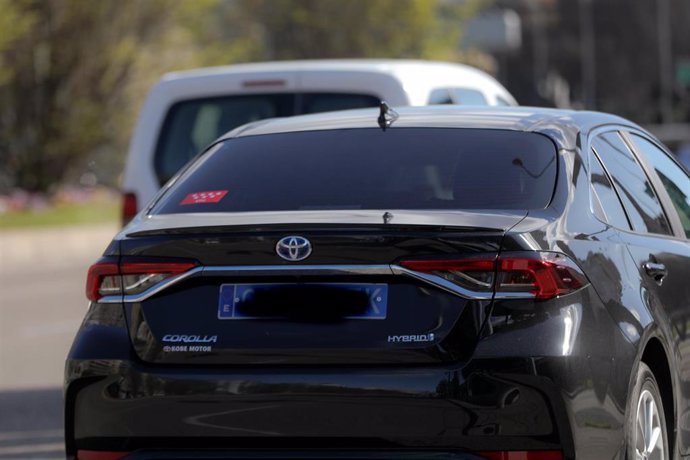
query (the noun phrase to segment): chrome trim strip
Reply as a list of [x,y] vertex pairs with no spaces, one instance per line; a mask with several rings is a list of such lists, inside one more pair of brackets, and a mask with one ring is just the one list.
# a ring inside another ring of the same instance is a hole
[[99,299],[94,303],[108,303],[106,304],[115,303],[122,303],[123,299],[121,295],[112,295],[108,296],[104,296]]
[[494,296],[494,300],[505,300],[526,299],[533,299],[537,296],[535,294],[528,292],[497,292]]
[[510,299],[528,299],[535,298],[534,294],[523,292],[499,292],[495,294],[470,290],[454,284],[439,276],[415,271],[394,264],[392,265],[270,265],[248,266],[212,266],[198,267],[176,276],[167,279],[138,294],[103,296],[97,303],[136,303],[141,302],[186,279],[198,276],[228,276],[235,277],[258,276],[272,276],[290,274],[313,276],[326,275],[394,275],[405,276],[418,280],[462,298],[475,300]]
[[165,289],[186,279],[197,276],[231,276],[235,277],[256,276],[271,276],[289,274],[295,274],[315,276],[322,275],[393,275],[390,265],[260,265],[258,266],[212,266],[198,267],[176,276],[167,279],[138,294],[105,296],[99,299],[97,303],[135,303],[142,302]]
[[303,275],[393,275],[390,265],[262,265],[260,266],[210,266],[204,267],[204,275],[247,276],[267,276],[287,274],[293,273]]

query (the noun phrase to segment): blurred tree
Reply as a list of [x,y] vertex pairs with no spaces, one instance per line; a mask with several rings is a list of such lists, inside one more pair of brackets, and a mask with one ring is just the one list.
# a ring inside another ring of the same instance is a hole
[[344,58],[422,58],[457,59],[457,45],[462,20],[475,13],[487,0],[463,0],[459,2],[434,0],[235,0],[217,2],[213,7],[213,14],[188,18],[186,23],[195,36],[205,64],[215,64],[242,61],[265,60]]
[[442,36],[438,27],[437,2],[426,0],[352,0],[345,2],[338,0],[240,0],[241,9],[263,26],[266,58],[280,59],[356,57],[415,57],[432,55],[444,37],[452,44],[452,36]]
[[2,0],[3,13],[0,28],[0,57],[3,69],[0,84],[0,159],[5,186],[15,186],[34,191],[46,191],[64,176],[74,164],[90,152],[112,141],[117,130],[119,112],[125,109],[121,97],[132,67],[138,56],[140,45],[160,33],[170,19],[163,0],[120,0],[116,2],[75,0]]
[[14,74],[14,69],[10,66],[5,57],[5,53],[11,49],[32,27],[35,21],[35,16],[24,12],[22,7],[22,3],[14,0],[0,0],[0,10],[2,13],[0,16],[0,84],[6,82],[12,78]]
[[164,72],[193,67],[272,59],[342,58],[351,57],[428,58],[458,60],[457,45],[461,20],[475,11],[485,0],[347,0],[120,0],[116,1],[64,0],[0,0],[0,130],[0,191],[15,187],[42,192],[49,191],[67,178],[73,181],[86,171],[96,172],[101,180],[113,184],[121,168],[129,135],[142,101],[151,84]]

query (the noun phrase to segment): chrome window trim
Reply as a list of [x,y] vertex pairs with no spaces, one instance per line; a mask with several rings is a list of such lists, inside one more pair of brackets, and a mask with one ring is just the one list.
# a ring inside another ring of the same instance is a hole
[[204,267],[204,274],[214,275],[235,276],[269,276],[295,273],[302,275],[311,275],[315,276],[324,275],[393,275],[390,265],[260,265],[258,266],[208,266]]

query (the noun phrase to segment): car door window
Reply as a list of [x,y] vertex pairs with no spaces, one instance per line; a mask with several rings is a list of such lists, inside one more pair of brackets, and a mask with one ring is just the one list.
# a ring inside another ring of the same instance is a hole
[[507,101],[507,100],[500,96],[496,96],[496,105],[499,106],[512,106],[515,105],[511,103]]
[[650,141],[636,134],[631,134],[630,138],[635,146],[649,161],[659,177],[670,198],[672,203],[680,218],[686,237],[690,239],[690,178],[684,170],[665,152]]
[[342,110],[372,107],[378,107],[380,103],[380,98],[375,96],[360,94],[334,93],[305,93],[300,95],[300,108],[299,113],[306,114]]
[[489,105],[484,95],[479,91],[474,89],[462,88],[453,88],[450,90],[456,104],[465,105],[481,105],[479,106]]
[[633,229],[637,232],[670,235],[672,233],[662,207],[651,184],[644,171],[620,136],[617,132],[602,133],[593,139],[592,146],[601,160],[613,182]]
[[599,159],[592,149],[590,156],[590,180],[592,187],[595,208],[594,209],[598,218],[611,225],[618,228],[629,230],[631,229],[629,222],[619,198],[610,179],[603,167]]
[[175,103],[169,110],[160,132],[154,158],[155,171],[161,185],[168,181],[174,174],[201,150],[220,135],[244,123],[272,117],[294,115],[295,94],[263,94],[261,95],[241,95],[196,99]]
[[452,98],[448,88],[437,88],[432,91],[428,99],[428,105],[440,105],[453,104]]
[[432,91],[429,97],[428,104],[431,105],[456,104],[463,105],[475,105],[484,106],[488,105],[488,101],[482,92],[478,90],[466,88],[437,88]]
[[288,93],[269,93],[225,96],[197,99],[178,102],[170,108],[160,133],[154,159],[155,171],[161,185],[166,182],[193,157],[211,142],[224,133],[243,124],[267,118],[291,116],[301,113],[312,113],[356,108],[375,107],[379,106],[379,98],[371,95],[344,93],[306,93],[302,94]]

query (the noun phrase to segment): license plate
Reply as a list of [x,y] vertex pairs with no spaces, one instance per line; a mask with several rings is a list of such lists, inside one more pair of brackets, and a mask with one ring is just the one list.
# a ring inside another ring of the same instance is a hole
[[[335,295],[340,300],[349,296],[353,296],[362,301],[362,305],[358,306],[356,313],[349,313],[341,316],[346,319],[365,319],[382,320],[386,318],[387,310],[388,284],[324,283],[255,283],[253,284],[224,284],[220,286],[220,291],[218,309],[218,319],[224,320],[241,319],[277,319],[290,317],[290,309],[300,309],[300,297],[302,293],[311,292],[328,293],[321,299],[310,299],[309,303],[314,305],[323,313],[328,313],[329,304],[333,303]],[[257,315],[255,310],[244,308],[258,298],[270,298],[273,305],[267,310],[268,314]],[[280,305],[284,298],[285,305]],[[277,296],[267,297],[277,293]]]

